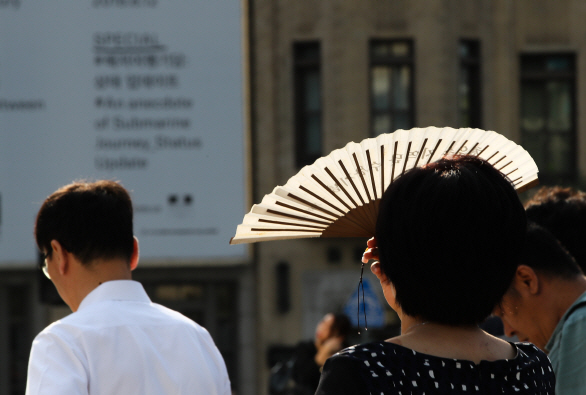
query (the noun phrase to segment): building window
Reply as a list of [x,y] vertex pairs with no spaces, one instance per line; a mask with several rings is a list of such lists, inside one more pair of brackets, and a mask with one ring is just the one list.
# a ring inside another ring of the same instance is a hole
[[385,133],[390,133],[398,129],[409,129],[413,127],[414,123],[413,92],[413,43],[408,40],[375,40],[370,43],[371,84],[370,88],[371,134],[375,136]]
[[301,167],[311,164],[322,155],[322,110],[321,87],[320,54],[320,44],[316,42],[294,43],[294,71],[295,117],[295,142],[296,166]]
[[478,40],[460,40],[459,47],[459,55],[460,63],[458,89],[458,105],[459,117],[458,121],[460,127],[481,128],[481,96],[480,51],[480,46]]
[[576,177],[576,136],[575,113],[575,56],[571,54],[533,54],[521,56],[521,74],[520,123],[523,147],[532,155],[539,169],[541,181],[545,183],[561,183],[574,181]]

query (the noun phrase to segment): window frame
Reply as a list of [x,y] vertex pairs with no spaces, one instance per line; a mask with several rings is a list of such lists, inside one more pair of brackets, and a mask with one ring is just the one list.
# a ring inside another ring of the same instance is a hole
[[[458,127],[482,128],[482,49],[480,40],[476,39],[460,39],[458,45],[458,57],[459,61],[458,80],[458,100],[457,104],[458,118]],[[468,118],[469,116],[469,125],[463,124],[463,111],[460,105],[461,96],[460,87],[461,78],[464,68],[468,73],[468,82],[469,93],[467,98],[469,103]],[[470,54],[466,56],[462,56],[461,49],[463,45],[467,46]]]
[[[312,163],[323,155],[323,100],[321,62],[321,43],[315,39],[310,41],[300,41],[294,42],[292,51],[293,57],[293,76],[294,108],[295,162],[297,169]],[[313,111],[307,110],[307,93],[305,83],[307,78],[310,74],[317,72],[318,78],[319,109]],[[307,127],[308,121],[312,116],[316,116],[319,120],[319,152],[311,153],[309,145],[309,128]],[[317,51],[317,58],[304,58],[302,52],[312,50]]]
[[[528,82],[534,82],[541,83],[544,87],[548,82],[557,81],[568,82],[570,89],[571,110],[570,119],[571,126],[568,132],[570,134],[569,143],[572,148],[570,151],[571,155],[569,169],[567,172],[555,174],[549,173],[544,166],[540,166],[540,178],[543,183],[573,183],[577,181],[578,171],[578,155],[577,148],[578,136],[577,113],[577,91],[576,87],[577,77],[577,55],[573,52],[543,52],[535,53],[531,52],[529,53],[521,53],[519,57],[519,130],[522,144],[526,145],[525,140],[530,132],[525,131],[523,124],[523,100],[524,84]],[[545,64],[548,58],[553,58],[556,57],[562,57],[567,58],[570,62],[570,69],[559,71],[537,70],[530,70],[524,69],[524,62],[537,59]],[[545,133],[545,146],[550,146],[551,136],[558,134],[562,135],[567,132],[558,132],[552,131],[545,125],[540,133]],[[550,152],[546,149],[544,152],[546,165],[549,162]],[[545,95],[544,109],[548,109],[548,96]],[[549,114],[545,112],[544,117],[547,121]]]
[[[415,126],[416,113],[415,104],[415,47],[414,40],[410,38],[391,38],[389,39],[378,38],[370,40],[368,46],[369,66],[369,87],[368,91],[369,97],[369,135],[373,137],[377,136],[374,129],[374,120],[377,115],[386,114],[391,115],[391,123],[389,133],[391,133],[400,128],[394,126],[393,119],[395,114],[402,112],[407,114],[407,120],[409,124],[408,130]],[[378,66],[386,66],[390,69],[400,66],[408,66],[410,70],[409,83],[410,88],[407,94],[408,111],[397,111],[393,102],[393,90],[389,90],[389,107],[384,111],[378,110],[374,108],[373,89],[373,69]],[[402,43],[407,45],[409,49],[409,56],[397,57],[391,55],[385,58],[374,58],[373,53],[374,47],[378,44],[385,44],[390,46],[396,43]]]

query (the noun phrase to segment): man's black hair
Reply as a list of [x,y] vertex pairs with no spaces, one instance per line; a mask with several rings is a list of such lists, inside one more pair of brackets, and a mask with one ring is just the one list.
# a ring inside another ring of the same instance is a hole
[[586,193],[569,188],[563,188],[559,186],[553,187],[542,187],[526,204],[526,211],[528,220],[532,221],[549,230],[573,256],[580,267],[586,274]]
[[530,221],[527,230],[526,241],[520,257],[519,262],[532,268],[547,275],[570,279],[583,275],[582,271],[574,259],[555,237],[553,234],[546,229]]
[[62,187],[47,198],[43,203],[37,215],[35,226],[35,236],[37,245],[41,252],[51,256],[52,252],[51,241],[56,240],[69,252],[73,253],[84,265],[98,259],[122,258],[130,262],[133,250],[133,212],[131,199],[128,193],[120,184],[113,181],[98,181],[93,183],[83,182],[76,182]]

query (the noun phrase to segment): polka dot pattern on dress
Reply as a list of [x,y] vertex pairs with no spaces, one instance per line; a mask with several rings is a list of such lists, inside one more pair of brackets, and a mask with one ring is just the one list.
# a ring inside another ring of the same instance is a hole
[[543,352],[530,343],[513,343],[518,352],[515,359],[495,361],[482,361],[477,365],[470,361],[444,358],[427,355],[389,342],[374,342],[346,349],[337,354],[355,359],[360,367],[360,374],[371,395],[406,395],[463,394],[478,395],[507,394],[554,395],[555,379],[548,359]]

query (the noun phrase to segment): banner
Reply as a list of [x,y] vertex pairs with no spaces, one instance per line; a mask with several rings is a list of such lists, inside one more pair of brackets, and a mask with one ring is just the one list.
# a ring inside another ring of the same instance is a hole
[[35,216],[43,200],[60,186],[79,179],[118,179],[131,193],[135,207],[135,233],[140,242],[141,261],[241,259],[246,258],[246,247],[227,245],[246,209],[243,107],[242,6],[239,1],[215,0],[0,0],[0,264],[27,265],[36,261],[33,227]]

